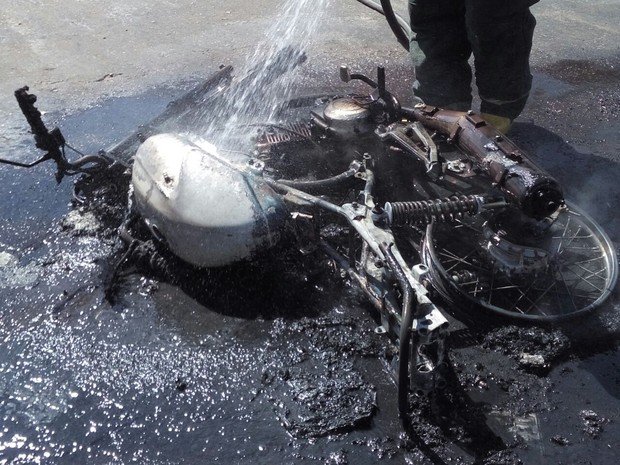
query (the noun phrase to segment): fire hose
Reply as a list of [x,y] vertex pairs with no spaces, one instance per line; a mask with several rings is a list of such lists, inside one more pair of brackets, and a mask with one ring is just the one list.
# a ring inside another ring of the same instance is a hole
[[398,42],[408,51],[409,49],[409,42],[411,34],[411,29],[408,22],[399,15],[394,12],[390,0],[380,0],[380,3],[372,0],[356,0],[360,3],[385,16],[388,23]]

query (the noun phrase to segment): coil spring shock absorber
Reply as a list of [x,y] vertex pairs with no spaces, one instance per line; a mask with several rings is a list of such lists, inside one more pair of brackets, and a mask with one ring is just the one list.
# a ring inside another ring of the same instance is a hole
[[472,195],[461,195],[443,199],[402,202],[387,202],[384,207],[388,220],[389,226],[418,225],[429,225],[433,220],[439,222],[452,222],[463,217],[466,214],[473,215],[477,214],[481,209],[484,202],[483,197]]

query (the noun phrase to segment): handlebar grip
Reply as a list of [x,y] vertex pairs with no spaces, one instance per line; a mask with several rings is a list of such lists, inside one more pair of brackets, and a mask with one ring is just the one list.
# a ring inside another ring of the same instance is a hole
[[40,111],[35,106],[37,99],[36,95],[28,93],[29,87],[25,86],[16,90],[14,94],[19,106],[29,125],[35,138],[36,147],[47,152],[54,152],[58,150],[62,146],[66,143],[64,137],[59,129],[55,128],[50,132],[47,128],[42,120]]

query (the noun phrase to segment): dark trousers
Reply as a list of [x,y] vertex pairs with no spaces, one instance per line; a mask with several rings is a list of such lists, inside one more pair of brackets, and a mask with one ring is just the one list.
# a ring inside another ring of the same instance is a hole
[[416,71],[415,94],[428,104],[462,110],[468,110],[472,102],[471,83],[472,73],[468,60],[473,52],[477,87],[481,100],[481,112],[489,113],[514,119],[522,112],[528,97],[532,80],[529,64],[533,33],[536,21],[528,8],[539,0],[409,0],[409,11],[412,30],[411,53]]

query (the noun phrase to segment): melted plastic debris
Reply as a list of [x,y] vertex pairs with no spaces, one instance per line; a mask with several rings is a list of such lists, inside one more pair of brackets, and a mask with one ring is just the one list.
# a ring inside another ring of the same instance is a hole
[[489,332],[484,338],[483,347],[503,353],[518,361],[522,368],[534,371],[545,371],[551,368],[552,363],[568,352],[571,346],[569,338],[559,330],[553,330],[534,327],[525,328],[514,326],[504,326]]
[[[261,381],[279,419],[289,433],[298,438],[318,437],[352,430],[369,424],[376,410],[376,388],[362,377],[350,360],[357,356],[375,355],[380,352],[372,336],[364,337],[363,333],[373,334],[369,323],[349,318],[325,318],[313,319],[304,318],[288,325],[281,319],[274,323],[271,348],[276,356],[263,374]],[[281,354],[288,354],[284,359]]]
[[603,430],[603,426],[611,420],[601,417],[595,412],[592,410],[581,410],[580,415],[584,425],[584,433],[591,437],[595,439],[599,437],[599,436]]
[[93,235],[99,231],[102,227],[100,222],[93,212],[87,211],[71,210],[63,219],[61,224],[62,224],[63,229],[72,231],[75,235]]
[[566,446],[570,444],[570,443],[569,439],[564,436],[560,435],[555,435],[551,438],[551,442],[560,446]]
[[0,252],[0,288],[8,288],[31,287],[35,285],[39,277],[39,274],[35,265],[29,264],[25,266],[20,266],[18,258],[11,254],[6,252]]
[[363,380],[360,374],[354,371],[346,372],[347,367],[342,364],[337,364],[327,369],[320,369],[315,373],[300,368],[284,372],[282,377],[278,378],[272,393],[276,414],[289,433],[296,437],[317,437],[351,430],[369,424],[376,408],[376,396],[374,387]]
[[525,368],[538,369],[544,369],[549,368],[549,365],[541,354],[530,354],[523,352],[519,355],[518,361],[520,365]]

